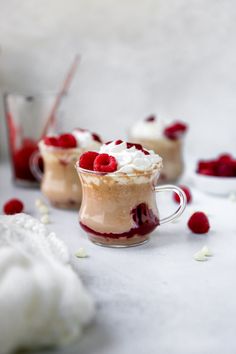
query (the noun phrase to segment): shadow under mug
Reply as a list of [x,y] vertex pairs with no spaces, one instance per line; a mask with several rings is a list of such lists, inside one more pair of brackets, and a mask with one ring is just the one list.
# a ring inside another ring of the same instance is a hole
[[[155,230],[157,226],[170,222],[179,217],[185,209],[186,205],[186,195],[179,187],[172,185],[166,185],[156,186],[160,172],[157,170],[137,173],[132,175],[112,174],[104,174],[97,172],[81,169],[77,164],[76,168],[82,185],[82,202],[79,215],[79,221],[81,226],[88,235],[89,238],[94,244],[111,247],[124,247],[135,246],[146,242],[149,238],[151,233]],[[167,217],[161,218],[157,207],[156,194],[165,192],[176,192],[180,200],[179,205],[176,211]]]

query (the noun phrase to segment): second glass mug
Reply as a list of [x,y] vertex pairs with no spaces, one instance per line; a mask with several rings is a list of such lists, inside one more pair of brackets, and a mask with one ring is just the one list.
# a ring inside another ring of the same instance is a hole
[[[79,214],[79,221],[81,226],[88,235],[89,238],[94,244],[111,247],[127,247],[139,245],[148,241],[152,232],[160,225],[174,220],[182,214],[186,206],[186,195],[181,189],[173,185],[168,185],[156,186],[160,173],[158,170],[133,174],[131,175],[107,174],[81,169],[77,163],[76,167],[82,186],[82,202]],[[160,218],[159,212],[157,207],[156,196],[158,192],[175,192],[179,196],[180,202],[176,211],[168,217]]]
[[[53,206],[57,208],[78,210],[80,206],[82,197],[82,191],[80,182],[78,179],[75,167],[75,163],[83,151],[80,149],[75,148],[65,149],[47,150],[40,147],[40,152],[33,154],[30,163],[31,172],[40,183],[40,187],[43,194]],[[39,167],[38,161],[41,156],[44,164],[44,173],[42,173]]]

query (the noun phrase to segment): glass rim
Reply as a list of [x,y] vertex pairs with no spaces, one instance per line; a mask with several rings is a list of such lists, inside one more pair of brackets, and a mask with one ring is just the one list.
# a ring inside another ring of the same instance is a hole
[[158,168],[155,168],[151,170],[143,171],[139,171],[130,173],[118,172],[104,172],[89,170],[82,168],[76,163],[75,165],[77,172],[81,173],[82,174],[88,174],[93,176],[97,176],[106,177],[104,176],[113,177],[125,178],[134,177],[139,177],[150,176],[154,174],[160,173],[162,171]]

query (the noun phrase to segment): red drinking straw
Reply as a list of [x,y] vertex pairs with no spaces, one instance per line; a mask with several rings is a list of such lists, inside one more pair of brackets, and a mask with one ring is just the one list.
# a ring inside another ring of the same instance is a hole
[[41,135],[40,140],[45,136],[50,126],[54,123],[55,117],[56,112],[61,102],[63,96],[68,92],[69,88],[77,70],[80,59],[80,56],[77,54],[66,76],[61,89],[58,94],[55,101],[50,113],[48,117],[45,125],[42,131]]

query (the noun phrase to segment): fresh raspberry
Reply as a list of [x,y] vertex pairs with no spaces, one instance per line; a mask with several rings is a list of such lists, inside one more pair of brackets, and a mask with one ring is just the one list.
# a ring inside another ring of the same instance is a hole
[[123,141],[119,139],[120,140],[116,140],[115,142],[115,145],[119,145],[119,144],[123,143]]
[[95,133],[92,133],[93,140],[98,142],[101,143],[102,143],[102,141],[99,135]]
[[229,163],[233,162],[233,157],[229,154],[223,154],[218,157],[218,162],[225,163]]
[[232,165],[233,163],[234,173],[235,178],[236,176],[236,160],[233,160],[233,161]]
[[168,139],[172,140],[176,140],[180,138],[184,135],[187,130],[187,125],[181,122],[177,122],[168,127],[164,129],[164,134]]
[[[179,187],[183,190],[186,196],[187,202],[187,203],[191,203],[192,199],[192,195],[190,189],[186,186],[180,185]],[[180,199],[177,193],[174,193],[173,196],[173,198],[176,203],[180,203]]]
[[195,212],[190,218],[188,222],[188,226],[190,230],[194,233],[199,234],[203,234],[208,232],[210,228],[209,220],[208,219],[206,215],[202,212]]
[[77,147],[77,143],[76,139],[73,134],[68,133],[66,134],[61,134],[58,138],[58,146],[62,148],[73,148]]
[[198,173],[200,174],[210,176],[215,176],[215,172],[211,169],[203,169]]
[[95,171],[104,172],[113,172],[117,170],[117,163],[116,158],[107,154],[100,154],[95,158],[93,167]]
[[24,205],[22,201],[18,199],[10,199],[4,204],[3,208],[3,212],[8,215],[12,215],[17,213],[21,213],[23,211],[24,207]]
[[234,167],[231,162],[229,163],[218,163],[216,170],[216,175],[220,177],[233,177],[234,175]]
[[230,154],[223,154],[218,157],[218,158],[214,160],[210,160],[206,161],[200,160],[198,163],[197,169],[197,173],[205,175],[223,177],[232,177],[236,176],[236,162]]
[[145,119],[146,122],[152,122],[156,121],[156,117],[153,115],[150,116]]
[[52,137],[48,136],[44,138],[44,143],[45,145],[57,147],[58,145],[58,138],[54,137]]
[[214,176],[216,175],[216,170],[217,164],[215,160],[203,161],[205,160],[200,160],[198,163],[197,169],[197,173],[205,175]]
[[95,158],[99,155],[97,152],[91,151],[90,151],[83,153],[80,157],[79,162],[79,166],[84,169],[91,170],[93,170],[93,166]]

